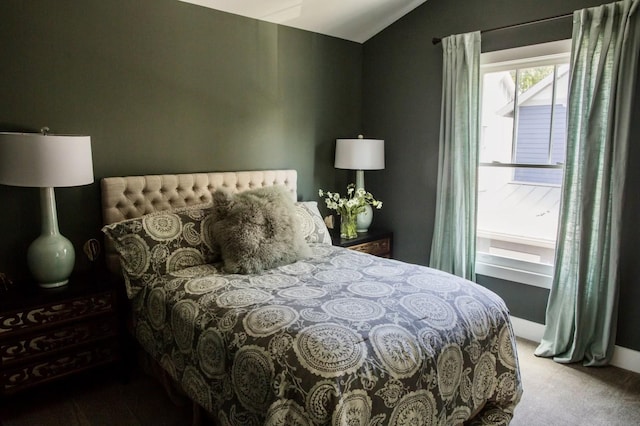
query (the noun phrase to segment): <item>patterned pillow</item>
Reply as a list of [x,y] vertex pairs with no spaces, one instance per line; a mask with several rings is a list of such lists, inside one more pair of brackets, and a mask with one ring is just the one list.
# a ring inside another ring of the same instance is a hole
[[154,281],[156,277],[188,267],[214,262],[220,260],[220,252],[211,239],[211,228],[213,224],[212,205],[208,204],[154,213],[104,226],[101,230],[113,241],[115,250],[119,255],[128,295],[131,299],[138,291],[140,287]]
[[300,223],[301,229],[306,241],[309,243],[315,243],[332,244],[331,236],[317,206],[317,202],[313,201],[307,201],[305,202],[295,202],[296,213]]

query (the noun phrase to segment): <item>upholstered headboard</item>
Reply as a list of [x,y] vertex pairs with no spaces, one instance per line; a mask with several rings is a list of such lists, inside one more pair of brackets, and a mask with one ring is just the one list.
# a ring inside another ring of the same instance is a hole
[[[297,200],[297,170],[266,170],[259,171],[219,172],[186,174],[110,177],[101,179],[101,192],[103,221],[105,225],[159,211],[206,203],[212,201],[212,193],[221,188],[230,188],[234,193],[261,187],[279,185],[285,186],[291,193],[293,200]],[[112,271],[119,271],[119,260],[108,240],[105,245],[107,267]]]

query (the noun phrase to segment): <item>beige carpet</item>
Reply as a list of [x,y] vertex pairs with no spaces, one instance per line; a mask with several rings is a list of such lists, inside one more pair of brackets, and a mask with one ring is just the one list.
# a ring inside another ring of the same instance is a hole
[[615,367],[589,368],[576,364],[566,365],[556,363],[549,359],[534,357],[533,352],[536,346],[533,342],[518,339],[518,350],[524,389],[524,394],[520,404],[516,408],[514,418],[511,425],[516,426],[558,425],[621,426],[640,425],[640,374],[629,372]]
[[[167,398],[162,387],[143,374],[135,374],[128,384],[123,384],[112,371],[104,371],[78,379],[62,382],[53,386],[29,392],[16,398],[3,399],[0,403],[0,418],[2,426],[105,426],[116,425],[139,426],[182,426],[191,424],[191,406],[176,407]],[[515,412],[512,426],[608,425],[640,425],[640,375],[612,367],[600,368],[561,365],[547,359],[536,358],[533,354],[535,346],[532,342],[518,340],[518,350],[524,386],[524,397]]]

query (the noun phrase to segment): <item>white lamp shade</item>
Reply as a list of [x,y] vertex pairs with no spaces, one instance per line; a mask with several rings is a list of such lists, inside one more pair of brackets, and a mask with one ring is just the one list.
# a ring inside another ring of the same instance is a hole
[[336,139],[335,168],[355,170],[375,170],[384,169],[385,165],[384,154],[384,140],[359,138],[357,139]]
[[66,187],[90,184],[94,181],[90,137],[86,136],[54,135],[46,135],[34,133],[0,133],[0,184],[29,187]]

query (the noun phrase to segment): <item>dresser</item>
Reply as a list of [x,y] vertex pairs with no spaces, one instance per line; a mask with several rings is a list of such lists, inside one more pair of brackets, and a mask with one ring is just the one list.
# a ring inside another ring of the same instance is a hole
[[391,258],[392,256],[393,233],[390,231],[371,228],[367,233],[358,233],[358,237],[351,239],[341,239],[338,232],[332,232],[332,243],[335,245],[367,253],[381,257]]
[[0,293],[0,394],[8,395],[73,374],[121,360],[120,326],[118,321],[116,287],[107,273],[89,272],[71,277],[69,284],[63,287],[51,289],[41,289],[34,283],[17,283],[11,290]]

